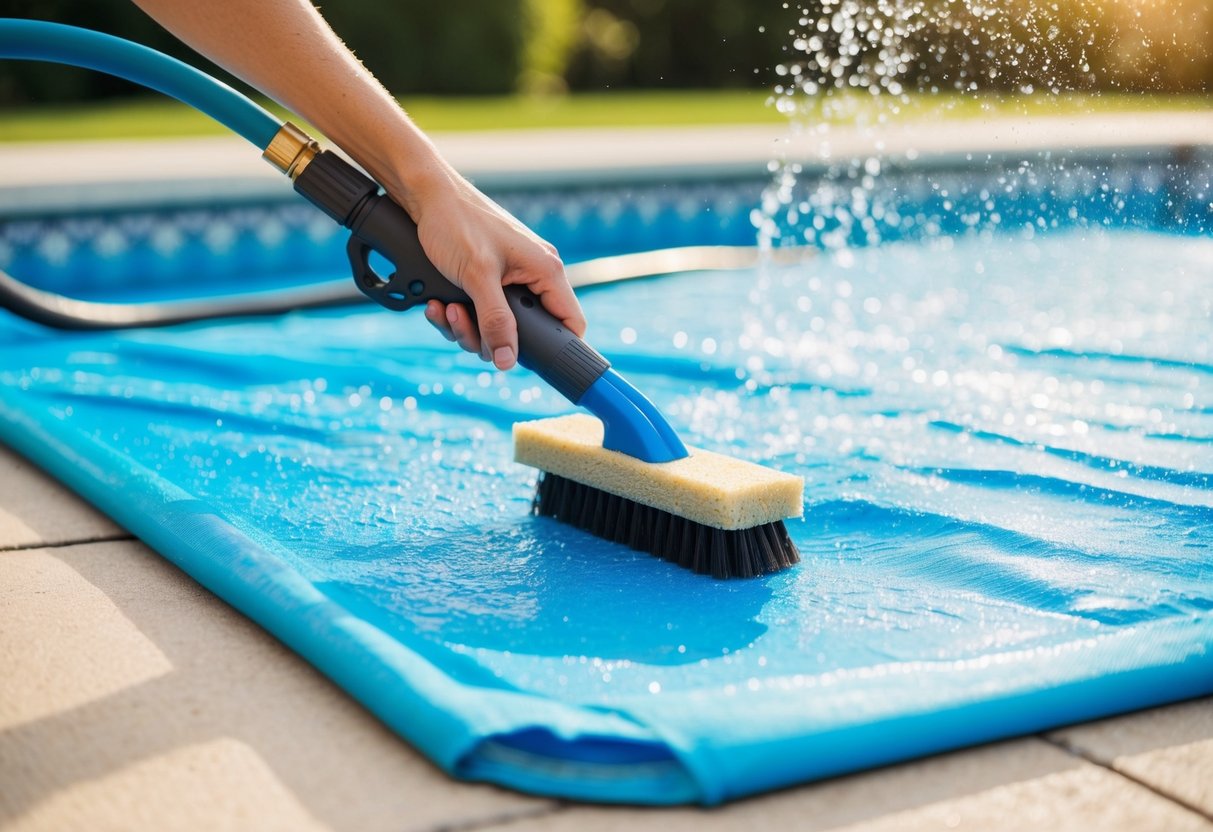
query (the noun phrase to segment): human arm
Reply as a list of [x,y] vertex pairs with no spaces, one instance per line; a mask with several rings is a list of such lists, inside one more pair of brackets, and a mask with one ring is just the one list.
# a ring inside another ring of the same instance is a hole
[[505,370],[514,365],[518,354],[516,323],[500,287],[520,283],[539,296],[545,308],[577,334],[584,334],[585,321],[555,249],[490,200],[449,165],[399,105],[336,36],[309,0],[211,0],[201,3],[184,0],[135,0],[136,4],[190,46],[311,122],[377,180],[416,222],[422,247],[435,266],[473,299],[475,321],[461,304],[428,303],[425,317],[448,338]]

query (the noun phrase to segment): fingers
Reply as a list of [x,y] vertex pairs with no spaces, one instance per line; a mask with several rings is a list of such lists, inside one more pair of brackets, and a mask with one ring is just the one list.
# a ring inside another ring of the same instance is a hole
[[483,344],[473,318],[463,304],[449,304],[446,308],[446,319],[452,335],[452,340],[456,341],[461,348],[471,353],[480,355],[482,359],[487,360],[483,348]]
[[[471,353],[479,355],[482,360],[492,362],[498,369],[505,370],[510,369],[516,361],[516,348],[509,344],[499,345],[495,350],[490,346],[493,342],[482,335],[482,331],[477,328],[476,321],[463,304],[444,305],[437,301],[430,301],[425,308],[425,317],[447,340],[457,342],[461,348]],[[510,329],[512,333],[515,326],[512,315],[506,307],[505,311],[510,314]],[[494,333],[501,332],[500,323]],[[501,352],[503,345],[507,352]]]
[[454,342],[456,338],[447,319],[447,312],[446,305],[436,300],[432,300],[427,303],[424,312],[425,319],[448,341]]
[[480,357],[483,361],[492,361],[491,354],[476,325],[475,320],[463,304],[454,304],[446,305],[436,300],[432,300],[427,303],[424,312],[425,318],[446,340],[458,343],[461,348]]
[[482,351],[482,343],[472,317],[462,304],[454,304],[446,305],[436,300],[430,300],[423,311],[427,321],[449,341],[456,342],[466,351],[480,355],[483,360],[488,360]]

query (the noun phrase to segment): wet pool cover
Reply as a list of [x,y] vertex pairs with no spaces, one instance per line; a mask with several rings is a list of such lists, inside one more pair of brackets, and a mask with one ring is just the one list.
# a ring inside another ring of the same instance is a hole
[[719,583],[528,514],[534,475],[510,462],[510,423],[568,409],[529,374],[497,375],[440,341],[423,321],[368,307],[119,335],[64,335],[0,317],[0,435],[311,661],[450,773],[537,792],[596,800],[715,803],[754,791],[1213,691],[1213,239],[1140,233],[1072,234],[1043,238],[886,246],[800,267],[755,274],[695,274],[611,287],[585,296],[592,341],[665,409],[688,441],[805,476],[806,518],[789,526],[804,563],[765,580]]

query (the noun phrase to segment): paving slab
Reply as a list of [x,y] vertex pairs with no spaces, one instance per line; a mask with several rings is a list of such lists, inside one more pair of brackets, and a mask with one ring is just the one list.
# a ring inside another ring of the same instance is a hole
[[125,531],[20,455],[0,443],[0,550],[114,538],[128,536]]
[[15,830],[336,829],[402,832],[452,824],[483,824],[551,809],[553,802],[448,779],[345,694],[282,645],[140,543],[123,541],[0,553],[0,803],[0,828]]
[[1213,698],[1205,698],[1058,730],[1049,734],[1050,738],[1084,755],[1146,784],[1163,794],[1213,817]]
[[[1094,765],[1034,737],[942,755],[913,763],[819,783],[710,810],[652,810],[570,807],[547,816],[527,820],[527,832],[605,832],[657,828],[665,832],[714,832],[718,830],[772,830],[874,832],[915,832],[919,830],[968,830],[1020,832],[1025,829],[1125,832],[1148,830],[1211,830],[1212,822],[1104,768]],[[507,828],[500,825],[487,828],[495,832]]]

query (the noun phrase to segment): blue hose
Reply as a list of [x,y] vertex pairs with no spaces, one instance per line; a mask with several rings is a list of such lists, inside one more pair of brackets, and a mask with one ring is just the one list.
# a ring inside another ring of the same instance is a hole
[[259,105],[227,85],[182,62],[139,44],[94,31],[46,21],[0,18],[0,58],[39,60],[66,64],[101,71],[165,93],[205,113],[264,150],[281,128],[282,122]]

